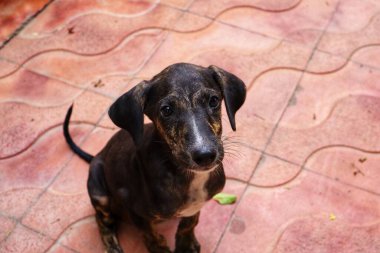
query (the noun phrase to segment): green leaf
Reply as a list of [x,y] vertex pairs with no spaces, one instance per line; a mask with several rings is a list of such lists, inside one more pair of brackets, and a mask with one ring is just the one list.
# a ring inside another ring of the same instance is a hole
[[235,203],[237,199],[236,195],[224,193],[218,193],[220,194],[216,194],[213,198],[215,200],[220,204],[223,205],[233,204]]

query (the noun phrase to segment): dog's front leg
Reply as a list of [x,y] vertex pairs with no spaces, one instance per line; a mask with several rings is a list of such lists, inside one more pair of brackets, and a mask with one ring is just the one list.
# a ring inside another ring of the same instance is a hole
[[176,231],[175,253],[199,253],[200,251],[200,245],[197,240],[194,233],[194,229],[195,227],[198,223],[200,212],[199,212],[193,216],[187,217],[182,218],[178,226],[177,233]]
[[154,230],[153,225],[152,223],[138,216],[132,216],[136,226],[140,228],[143,232],[144,241],[147,248],[150,253],[171,253],[170,249],[167,245],[167,242],[165,238]]

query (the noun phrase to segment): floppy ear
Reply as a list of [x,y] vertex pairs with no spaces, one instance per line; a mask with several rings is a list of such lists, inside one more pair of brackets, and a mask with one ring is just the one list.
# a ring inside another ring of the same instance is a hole
[[246,87],[243,81],[234,75],[218,67],[212,65],[208,68],[213,71],[213,75],[214,79],[219,85],[223,95],[228,116],[232,129],[236,132],[235,114],[238,110],[243,104],[245,100],[246,96]]
[[115,101],[111,106],[108,112],[109,116],[115,125],[128,131],[132,137],[136,146],[140,146],[142,144],[144,128],[144,105],[146,101],[146,93],[150,86],[148,82],[143,81],[129,91],[124,94]]

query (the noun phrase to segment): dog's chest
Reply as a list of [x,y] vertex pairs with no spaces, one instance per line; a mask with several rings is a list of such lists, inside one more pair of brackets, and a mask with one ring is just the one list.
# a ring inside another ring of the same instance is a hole
[[177,216],[182,217],[188,217],[193,215],[200,211],[200,210],[208,199],[209,194],[206,188],[206,184],[210,177],[210,173],[195,173],[194,177],[190,184],[188,192],[188,198],[186,203],[182,206],[177,214]]

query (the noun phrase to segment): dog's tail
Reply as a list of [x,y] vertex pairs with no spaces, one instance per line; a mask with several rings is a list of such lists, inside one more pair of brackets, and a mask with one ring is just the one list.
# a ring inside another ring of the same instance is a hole
[[71,105],[67,112],[64,122],[63,127],[63,131],[65,139],[67,143],[73,151],[75,153],[81,158],[87,162],[90,163],[93,158],[93,156],[84,151],[79,147],[75,144],[71,137],[69,133],[69,129],[68,129],[73,107],[73,105]]

